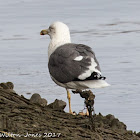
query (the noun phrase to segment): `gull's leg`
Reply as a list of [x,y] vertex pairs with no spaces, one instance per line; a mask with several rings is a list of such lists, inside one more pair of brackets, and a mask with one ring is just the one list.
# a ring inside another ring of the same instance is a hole
[[66,89],[67,91],[67,97],[69,104],[69,113],[73,114],[72,110],[71,109],[71,95],[68,89]]
[[87,108],[86,113],[85,115],[89,116],[89,112]]

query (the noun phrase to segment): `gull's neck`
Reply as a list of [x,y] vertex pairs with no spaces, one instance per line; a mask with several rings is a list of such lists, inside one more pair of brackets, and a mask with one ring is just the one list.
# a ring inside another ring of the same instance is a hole
[[[48,48],[48,58],[50,57],[50,56],[58,47],[68,43],[71,43],[71,40],[69,35],[68,37],[66,37],[62,39],[58,38],[60,39],[54,38],[52,38]],[[50,59],[48,59],[48,60],[49,60]]]

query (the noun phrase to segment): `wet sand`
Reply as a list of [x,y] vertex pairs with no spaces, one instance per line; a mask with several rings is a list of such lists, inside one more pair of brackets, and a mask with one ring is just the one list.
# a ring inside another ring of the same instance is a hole
[[[11,82],[6,83],[1,83],[0,86],[0,139],[4,139],[7,135],[7,139],[12,140],[12,139],[19,140],[27,139],[30,140],[36,140],[34,139],[40,140],[51,139],[53,138],[63,140],[69,140],[73,139],[78,140],[117,140],[115,139],[124,140],[140,140],[140,134],[135,132],[127,131],[127,126],[122,122],[121,122],[111,114],[104,116],[101,113],[94,115],[94,130],[88,116],[74,115],[67,113],[63,110],[66,105],[64,101],[57,101],[58,105],[56,107],[54,103],[50,104],[52,105],[47,105],[47,101],[45,99],[41,98],[39,94],[34,94],[30,100],[25,98],[17,93],[13,90],[14,86]],[[4,137],[1,136],[4,135]]]

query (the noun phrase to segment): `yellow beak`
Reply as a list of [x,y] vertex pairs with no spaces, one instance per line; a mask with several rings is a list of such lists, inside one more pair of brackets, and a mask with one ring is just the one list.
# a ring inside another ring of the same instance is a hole
[[40,33],[40,35],[44,35],[48,34],[48,30],[46,28],[44,31],[43,29]]

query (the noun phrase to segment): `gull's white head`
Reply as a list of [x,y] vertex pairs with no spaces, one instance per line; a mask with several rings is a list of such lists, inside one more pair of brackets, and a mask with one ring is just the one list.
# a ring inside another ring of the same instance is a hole
[[48,29],[42,30],[40,33],[40,35],[46,35],[46,34],[50,36],[51,39],[48,50],[48,57],[50,57],[50,55],[54,52],[56,48],[67,43],[71,43],[70,34],[70,33],[69,29],[67,25],[61,22],[55,22],[51,24]]
[[53,40],[54,42],[54,40],[58,43],[59,42],[66,43],[70,43],[70,33],[69,29],[67,25],[61,22],[57,22],[59,21],[52,23],[47,30],[43,30],[39,33],[42,35],[48,34],[50,36],[51,40]]

